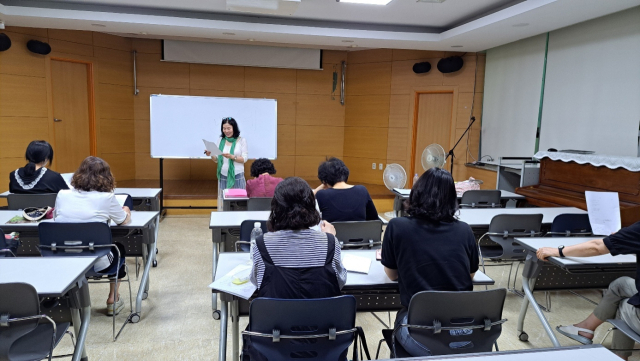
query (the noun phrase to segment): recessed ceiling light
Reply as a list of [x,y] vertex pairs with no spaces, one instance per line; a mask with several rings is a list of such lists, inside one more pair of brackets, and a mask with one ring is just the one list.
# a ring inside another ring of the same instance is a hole
[[255,41],[255,39],[251,38],[247,40],[251,42]]
[[233,36],[237,34],[230,32],[224,32],[221,34],[226,35]]
[[94,23],[93,23],[90,25],[97,27],[106,27],[106,25]]
[[351,40],[342,40],[343,43],[352,43],[355,41]]
[[464,46],[460,45],[454,45],[450,47],[454,48],[461,48]]
[[525,27],[529,25],[529,23],[520,23],[512,25],[512,27]]
[[377,5],[386,5],[393,0],[336,0],[337,2],[352,3],[362,4]]
[[140,32],[141,35],[147,35],[147,32]]
[[354,44],[353,44],[348,47],[353,48],[355,48],[359,46],[355,44]]

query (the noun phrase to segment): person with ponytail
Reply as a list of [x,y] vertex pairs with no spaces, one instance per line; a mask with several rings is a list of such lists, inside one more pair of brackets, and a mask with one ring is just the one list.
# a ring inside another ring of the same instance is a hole
[[27,194],[57,193],[61,190],[70,189],[60,174],[47,168],[47,165],[51,165],[53,158],[53,150],[50,144],[43,140],[34,140],[28,146],[25,155],[25,157],[28,162],[25,166],[10,173],[9,178],[10,178],[9,189],[10,193]]
[[[219,156],[212,156],[212,158],[217,164],[218,194],[219,205],[221,203],[222,195],[224,190],[234,188],[246,189],[246,181],[244,175],[244,165],[248,158],[248,153],[247,142],[245,138],[240,137],[240,131],[235,119],[230,117],[222,119],[221,128],[221,134],[219,142],[219,149],[223,154]],[[211,152],[205,150],[206,156],[211,156]]]

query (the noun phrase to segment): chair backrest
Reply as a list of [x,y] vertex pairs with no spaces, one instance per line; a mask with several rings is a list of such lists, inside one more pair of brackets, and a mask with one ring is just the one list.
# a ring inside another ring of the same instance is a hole
[[42,256],[103,256],[111,252],[112,238],[111,228],[106,223],[98,222],[76,223],[48,222],[41,222],[38,227],[39,237],[39,246]]
[[[40,315],[40,305],[37,292],[32,285],[25,283],[5,283],[0,285],[0,294],[5,296],[0,298],[0,318],[4,315],[8,315],[8,319],[13,319]],[[0,323],[0,360],[8,359],[7,354],[3,350],[8,352],[11,345],[17,340],[32,331],[36,329],[39,319],[35,318],[27,320],[15,322],[10,322],[4,326]]]
[[628,325],[624,320],[620,319],[608,319],[607,322],[611,324],[614,328],[618,330],[636,342],[636,343],[640,343],[640,335],[636,332],[630,327]]
[[57,195],[56,193],[36,194],[12,194],[7,195],[8,209],[11,210],[21,210],[30,207],[54,207],[55,205]]
[[510,259],[524,259],[525,255],[525,249],[520,245],[514,242],[514,237],[528,237],[541,236],[540,232],[543,216],[542,214],[501,214],[493,217],[489,226],[489,238],[494,242],[500,245],[503,251],[501,256],[492,258],[507,260]]
[[[433,355],[457,354],[466,353],[491,352],[493,344],[501,334],[501,323],[485,328],[486,320],[490,323],[502,320],[502,313],[507,290],[502,288],[483,291],[455,292],[427,291],[417,293],[411,299],[408,312],[408,324],[413,325],[451,327],[459,329],[466,329],[466,331],[457,331],[426,329],[410,328],[409,332],[414,339],[429,349]],[[473,326],[484,326],[481,328],[468,329]]]
[[249,242],[250,240],[251,233],[254,228],[255,222],[260,222],[263,234],[268,232],[267,227],[267,220],[246,220],[241,223],[240,231],[240,235],[239,239],[240,241]]
[[463,193],[460,204],[461,208],[498,208],[502,207],[501,200],[501,190],[469,190]]
[[342,244],[343,248],[368,246],[371,247],[381,244],[382,230],[382,221],[378,220],[372,220],[370,221],[336,222],[332,223],[336,230],[336,237]]
[[255,198],[249,198],[247,202],[247,210],[250,211],[267,211],[271,210],[271,205],[272,197],[257,197]]
[[[307,336],[328,334],[335,330],[336,332],[355,329],[356,301],[353,296],[340,296],[332,298],[292,300],[284,299],[256,298],[250,306],[248,331],[271,335],[279,331],[279,336]],[[316,360],[346,360],[347,351],[354,338],[354,333],[337,334],[334,341],[324,337],[301,339],[282,338],[276,343],[273,338],[254,336],[249,336],[253,348],[269,360],[291,360],[305,358]]]
[[591,225],[589,219],[588,214],[560,214],[554,218],[551,228],[547,235],[556,236],[587,236],[592,235]]

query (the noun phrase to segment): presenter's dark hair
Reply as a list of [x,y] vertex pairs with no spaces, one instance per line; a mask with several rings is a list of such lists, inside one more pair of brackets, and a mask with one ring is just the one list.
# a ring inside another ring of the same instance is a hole
[[99,157],[89,156],[83,160],[81,164],[72,177],[71,184],[76,190],[83,191],[113,192],[116,186],[115,178],[111,172],[109,164]]
[[450,173],[444,169],[436,168],[431,168],[422,174],[416,183],[414,184],[409,197],[407,211],[411,216],[433,222],[451,222],[456,219],[455,215],[458,209],[457,196],[453,179]]
[[36,164],[41,163],[48,160],[51,164],[53,157],[53,150],[50,144],[43,140],[33,140],[28,146],[25,153],[25,157],[28,163],[24,168],[25,175],[29,176],[35,173]]
[[250,174],[251,172],[251,176],[255,178],[264,173],[267,173],[272,175],[276,173],[276,169],[271,161],[265,158],[260,158],[255,160],[251,167]]
[[231,117],[226,117],[228,118],[223,118],[221,124],[221,137],[225,139],[225,135],[222,129],[225,124],[230,124],[233,128],[233,138],[237,138],[240,136],[240,132],[239,128],[235,119]]
[[318,171],[318,177],[321,182],[333,186],[339,182],[347,182],[350,173],[349,170],[342,160],[332,157],[319,165]]
[[315,197],[312,190],[307,182],[298,177],[290,177],[285,179],[276,186],[271,204],[271,211],[268,222],[268,227],[269,231],[289,230],[302,230],[317,225],[321,220],[319,212],[315,209]]

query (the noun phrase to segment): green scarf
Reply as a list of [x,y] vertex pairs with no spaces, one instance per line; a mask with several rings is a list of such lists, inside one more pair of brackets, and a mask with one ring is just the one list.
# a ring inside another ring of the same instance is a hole
[[[229,165],[228,167],[227,182],[226,188],[229,189],[234,187],[235,181],[235,167],[233,159],[228,159]],[[219,150],[222,152],[225,146],[225,141],[231,142],[230,154],[234,154],[235,147],[237,138],[229,138],[225,137],[221,139],[219,146]],[[218,156],[217,175],[219,180],[221,176],[222,162],[226,159],[221,155]]]

